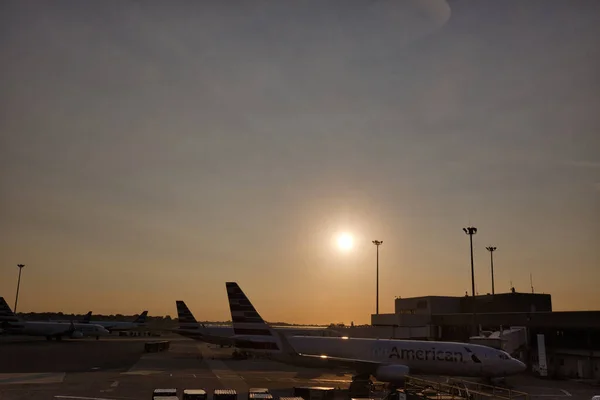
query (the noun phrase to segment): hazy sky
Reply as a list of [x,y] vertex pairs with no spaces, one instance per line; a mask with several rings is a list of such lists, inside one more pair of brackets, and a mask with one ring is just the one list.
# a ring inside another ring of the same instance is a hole
[[[518,291],[528,291],[531,272],[536,290],[552,294],[555,310],[600,308],[600,1],[417,1],[367,0],[261,1],[14,1],[3,1],[0,7],[0,168],[0,293],[13,305],[19,263],[25,263],[18,310],[71,312],[176,314],[174,300],[184,299],[199,319],[229,319],[224,281],[237,280],[266,319],[313,323],[368,321],[375,304],[375,239],[384,240],[381,250],[381,312],[392,312],[394,296],[463,295],[470,287],[469,246],[461,227],[474,224],[480,232],[474,237],[477,287],[480,294],[491,291],[488,245],[495,245],[496,291],[508,291],[511,280]],[[344,230],[355,235],[356,248],[344,254],[334,246],[333,237]]]

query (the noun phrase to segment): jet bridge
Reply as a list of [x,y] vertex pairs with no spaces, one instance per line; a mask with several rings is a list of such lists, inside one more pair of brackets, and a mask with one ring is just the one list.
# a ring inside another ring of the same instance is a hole
[[481,331],[481,335],[470,337],[469,343],[478,344],[503,350],[512,355],[514,355],[517,351],[526,347],[528,341],[527,334],[528,336],[527,328],[522,326],[512,326],[508,329],[505,329],[501,326],[499,331],[491,332],[493,331]]

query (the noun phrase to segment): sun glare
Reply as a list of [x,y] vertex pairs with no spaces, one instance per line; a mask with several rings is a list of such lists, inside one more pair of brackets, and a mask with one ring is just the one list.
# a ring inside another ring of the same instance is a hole
[[346,233],[342,233],[344,234],[339,235],[337,239],[337,244],[339,248],[340,249],[345,251],[350,250],[353,246],[353,238],[350,234]]

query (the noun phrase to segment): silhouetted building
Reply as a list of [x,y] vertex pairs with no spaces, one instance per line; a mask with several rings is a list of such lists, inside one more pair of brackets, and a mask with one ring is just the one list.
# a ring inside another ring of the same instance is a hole
[[548,376],[589,378],[594,377],[600,379],[600,311],[552,312],[551,294],[518,293],[512,290],[510,293],[476,296],[429,296],[395,299],[395,313],[371,315],[372,326],[351,328],[347,331],[349,336],[428,340],[469,341],[473,333],[474,325],[482,331],[503,331],[511,327],[523,327],[527,330],[522,336],[522,345],[515,350],[524,361],[528,362],[531,369],[535,370],[537,363],[537,334],[544,334],[548,359]]

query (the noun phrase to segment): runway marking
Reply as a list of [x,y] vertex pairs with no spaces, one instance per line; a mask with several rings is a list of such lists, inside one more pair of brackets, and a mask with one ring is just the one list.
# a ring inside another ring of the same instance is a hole
[[159,374],[165,372],[161,370],[136,370],[134,371],[129,371],[121,373],[123,375],[144,375]]
[[193,377],[196,378],[196,376],[197,375],[193,374]]
[[40,384],[59,383],[63,382],[66,374],[64,373],[10,373],[6,374],[0,374],[0,384]]
[[563,389],[558,389],[560,390],[568,397],[572,397],[571,393]]
[[87,400],[117,400],[115,399],[100,398],[90,397],[70,396],[67,396],[55,395],[54,398],[70,399]]
[[114,388],[118,386],[119,385],[119,381],[114,381],[110,386]]
[[228,367],[223,361],[213,357],[214,353],[209,349],[203,361],[207,364],[211,371],[222,383],[226,387],[230,387],[236,390],[241,397],[248,391],[248,386],[244,378]]
[[136,400],[135,398],[123,397],[119,397],[115,399],[103,398],[91,397],[71,396],[55,395],[54,398],[57,399],[63,399],[84,400]]

